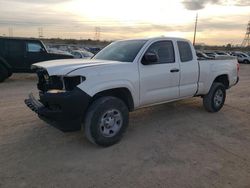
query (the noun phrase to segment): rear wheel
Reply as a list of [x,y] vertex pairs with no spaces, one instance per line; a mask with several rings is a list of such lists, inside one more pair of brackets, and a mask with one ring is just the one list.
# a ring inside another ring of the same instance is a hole
[[203,97],[203,105],[208,112],[218,112],[223,106],[225,101],[226,95],[226,90],[224,85],[220,83],[215,83],[217,82],[213,83],[208,94]]
[[0,82],[3,82],[7,77],[8,79],[8,74],[9,74],[7,69],[5,68],[6,67],[0,64]]
[[95,144],[106,147],[115,144],[120,141],[128,125],[129,117],[129,112],[127,107],[122,100],[115,97],[102,97],[93,102],[86,115],[84,124],[84,128],[85,134],[89,141]]

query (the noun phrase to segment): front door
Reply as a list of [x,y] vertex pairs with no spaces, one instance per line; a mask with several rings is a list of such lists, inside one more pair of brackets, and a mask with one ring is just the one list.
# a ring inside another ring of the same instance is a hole
[[29,66],[29,67],[33,64],[39,62],[47,60],[47,55],[46,51],[43,46],[42,46],[40,42],[33,41],[30,41],[26,42],[26,60]]
[[[176,58],[173,42],[168,40],[164,41],[157,41],[152,43],[146,51],[146,53],[151,52],[158,56],[158,61],[154,63],[147,65],[143,65],[143,63],[139,63],[140,81],[140,105],[143,106],[161,102],[172,100],[179,98],[179,89],[180,73],[180,69],[179,64]],[[142,60],[143,62],[143,57]]]

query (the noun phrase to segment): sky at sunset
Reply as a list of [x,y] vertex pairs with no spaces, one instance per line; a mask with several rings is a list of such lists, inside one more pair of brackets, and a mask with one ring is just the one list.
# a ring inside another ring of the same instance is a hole
[[50,38],[54,37],[82,39],[94,38],[96,26],[100,28],[100,40],[112,40],[130,38],[136,38],[158,36],[168,36],[183,37],[192,40],[196,13],[198,13],[199,17],[197,35],[197,43],[215,44],[220,45],[229,43],[236,44],[240,44],[244,37],[247,24],[250,19],[250,0],[158,0],[150,1],[128,0],[125,1],[119,0],[27,0],[0,0],[0,5],[1,9],[0,16],[0,35],[4,35],[8,36],[10,32],[15,36],[38,37],[38,28],[43,28],[43,37]]

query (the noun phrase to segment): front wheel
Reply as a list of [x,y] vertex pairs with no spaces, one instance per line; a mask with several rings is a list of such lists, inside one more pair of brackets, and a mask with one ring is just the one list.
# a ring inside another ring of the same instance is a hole
[[203,105],[208,112],[218,112],[223,106],[225,101],[226,95],[226,90],[224,85],[220,83],[215,83],[217,82],[213,83],[208,94],[203,97]]
[[243,63],[245,64],[249,64],[250,62],[250,61],[246,60],[244,60]]
[[127,107],[122,100],[115,97],[102,97],[93,102],[88,111],[85,118],[84,127],[85,134],[89,141],[95,144],[106,147],[115,144],[120,141],[128,125],[129,117],[129,112]]

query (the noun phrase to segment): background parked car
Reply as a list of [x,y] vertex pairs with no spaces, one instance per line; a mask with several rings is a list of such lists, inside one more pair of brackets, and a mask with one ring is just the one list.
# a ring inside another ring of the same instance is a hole
[[215,51],[216,54],[220,56],[230,56],[230,54],[226,52],[222,51]]
[[72,55],[71,53],[67,51],[61,50],[54,48],[49,48],[46,50],[50,53],[53,53],[60,54],[73,56]]
[[96,54],[102,49],[97,47],[96,47],[93,47],[89,48],[89,51],[94,54]]
[[34,39],[22,38],[18,38],[0,37],[0,82],[4,81],[4,80],[12,75],[12,73],[19,72],[32,72],[31,67],[32,64],[43,61],[58,59],[66,59],[73,58],[73,56],[71,55],[62,54],[54,53],[49,53],[44,45],[40,40]]
[[239,63],[241,63],[250,64],[250,57],[247,53],[241,52],[235,52],[234,55],[235,56],[237,57]]
[[94,56],[94,54],[85,50],[75,50],[70,53],[74,56],[74,58],[89,59]]
[[215,59],[212,57],[210,57],[201,51],[198,51],[197,49],[196,53],[198,60],[202,60],[211,59]]
[[203,53],[205,54],[209,57],[214,58],[218,55],[214,52],[212,52],[208,51],[210,52],[206,51]]

